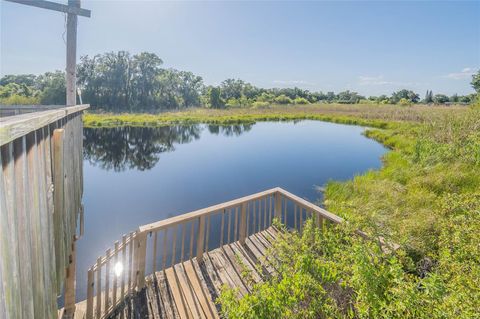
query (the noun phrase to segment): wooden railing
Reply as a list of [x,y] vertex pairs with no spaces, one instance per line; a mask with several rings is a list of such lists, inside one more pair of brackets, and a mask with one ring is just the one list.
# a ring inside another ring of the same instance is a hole
[[304,222],[311,217],[319,227],[326,222],[338,223],[343,222],[341,218],[303,199],[280,188],[274,188],[269,190],[220,204],[139,227],[137,231],[123,236],[122,241],[115,243],[113,251],[109,249],[104,256],[97,259],[97,263],[88,270],[86,318],[104,318],[127,296],[134,291],[139,291],[145,287],[145,275],[157,271],[162,271],[178,263],[195,258],[200,262],[206,252],[224,245],[237,241],[243,244],[248,236],[270,227],[275,217],[288,227],[302,231]]
[[57,314],[57,296],[64,291],[66,313],[73,312],[75,304],[75,241],[83,232],[83,215],[82,200],[83,186],[82,159],[83,132],[82,113],[89,105],[77,105],[66,107],[18,107],[18,109],[27,109],[32,113],[0,117],[0,161],[2,165],[0,172],[0,283],[0,302],[7,300],[3,313],[0,305],[0,318],[54,318]]

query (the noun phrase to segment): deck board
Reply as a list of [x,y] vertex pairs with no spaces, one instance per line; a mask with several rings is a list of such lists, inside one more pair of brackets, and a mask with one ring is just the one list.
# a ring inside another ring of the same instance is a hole
[[[142,292],[138,292],[120,304],[109,318],[209,318],[216,319],[220,317],[218,313],[220,306],[215,302],[220,294],[223,284],[233,288],[238,288],[239,296],[245,295],[251,291],[253,284],[263,281],[271,275],[275,270],[270,264],[265,254],[278,232],[270,228],[249,236],[244,245],[235,242],[210,251],[203,256],[203,261],[199,264],[195,258],[158,272],[147,277],[147,287]],[[245,278],[245,272],[250,273],[249,278]]]

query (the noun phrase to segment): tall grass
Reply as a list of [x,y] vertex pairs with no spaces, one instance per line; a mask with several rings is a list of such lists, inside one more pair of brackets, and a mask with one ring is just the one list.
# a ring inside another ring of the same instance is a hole
[[[269,280],[255,287],[251,295],[238,300],[228,289],[220,298],[224,314],[230,318],[269,318],[271,313],[280,318],[479,318],[480,309],[480,109],[440,112],[430,109],[426,112],[402,113],[400,121],[387,122],[384,128],[368,130],[367,135],[390,147],[391,151],[385,155],[383,169],[371,171],[346,182],[329,182],[326,188],[324,203],[329,210],[346,218],[352,227],[358,227],[375,237],[381,236],[402,246],[392,253],[384,253],[373,243],[352,238],[352,232],[341,227],[322,233],[312,227],[302,236],[290,234],[276,245],[271,252],[276,258],[278,273]],[[365,113],[361,118],[371,117]],[[400,118],[398,113],[391,118]],[[406,121],[406,117],[414,120]]]

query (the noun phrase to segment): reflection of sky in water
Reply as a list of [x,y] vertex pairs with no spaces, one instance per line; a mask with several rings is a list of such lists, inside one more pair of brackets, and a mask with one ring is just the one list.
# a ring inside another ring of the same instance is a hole
[[[321,197],[315,186],[323,186],[329,179],[346,180],[369,169],[381,167],[380,158],[386,149],[381,145],[362,136],[364,128],[313,121],[294,122],[265,122],[252,125],[220,127],[203,125],[166,127],[154,129],[139,128],[92,130],[86,130],[84,176],[85,236],[78,241],[77,260],[77,298],[82,301],[86,295],[86,278],[87,268],[95,263],[97,257],[101,255],[124,235],[142,225],[278,186],[309,200],[316,201]],[[124,272],[125,266],[118,262],[112,265],[112,272],[120,277]]]

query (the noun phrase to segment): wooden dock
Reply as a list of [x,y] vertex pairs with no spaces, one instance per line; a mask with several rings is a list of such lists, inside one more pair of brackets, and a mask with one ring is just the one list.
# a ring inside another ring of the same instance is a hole
[[239,297],[251,292],[253,284],[267,279],[275,270],[270,262],[272,257],[267,254],[268,249],[281,234],[273,224],[274,218],[291,229],[302,232],[305,220],[311,218],[319,228],[341,223],[341,218],[303,199],[280,188],[274,188],[269,190],[139,227],[138,230],[122,237],[121,241],[115,242],[113,249],[108,249],[88,271],[87,299],[76,306],[76,318],[219,318],[219,306],[216,301],[223,285],[238,289]]

